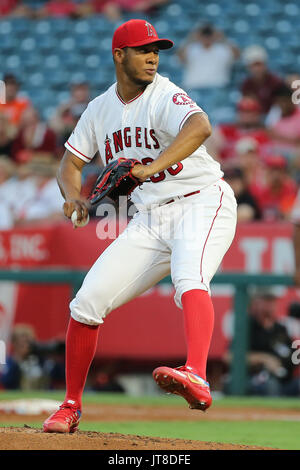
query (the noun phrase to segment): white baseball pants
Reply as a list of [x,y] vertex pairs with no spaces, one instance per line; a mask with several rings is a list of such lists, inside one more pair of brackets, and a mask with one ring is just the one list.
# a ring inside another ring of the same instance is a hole
[[210,292],[210,282],[232,242],[236,228],[236,201],[231,187],[222,179],[218,182],[189,197],[176,197],[172,203],[152,206],[137,212],[124,231],[100,256],[86,275],[82,286],[70,304],[71,315],[76,321],[91,325],[101,324],[108,313],[146,291],[170,273],[175,289],[175,304],[182,309],[181,300],[183,293],[192,289],[200,289]]

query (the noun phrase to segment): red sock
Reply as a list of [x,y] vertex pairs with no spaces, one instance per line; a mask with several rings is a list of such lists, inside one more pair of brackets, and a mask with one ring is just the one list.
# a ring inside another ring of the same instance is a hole
[[97,344],[99,326],[91,326],[75,321],[71,316],[69,323],[66,338],[66,395],[65,400],[71,400],[77,402],[81,409],[81,399],[90,365],[94,357]]
[[206,381],[206,370],[207,358],[213,330],[214,322],[214,310],[212,302],[208,292],[196,289],[185,292],[182,296],[182,303],[184,314],[185,331],[187,346],[187,358],[186,365],[191,367]]

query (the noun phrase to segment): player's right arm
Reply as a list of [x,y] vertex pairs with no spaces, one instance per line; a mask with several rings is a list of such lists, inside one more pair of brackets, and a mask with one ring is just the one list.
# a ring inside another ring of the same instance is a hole
[[77,219],[79,222],[85,220],[88,215],[88,203],[81,196],[82,174],[82,170],[86,162],[74,155],[68,150],[66,150],[59,167],[57,174],[57,180],[61,193],[65,200],[63,207],[63,210],[66,217],[70,218],[75,209],[77,212]]

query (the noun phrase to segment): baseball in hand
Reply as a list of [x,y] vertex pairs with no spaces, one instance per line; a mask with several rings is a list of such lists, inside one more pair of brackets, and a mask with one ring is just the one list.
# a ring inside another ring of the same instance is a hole
[[78,211],[74,210],[71,216],[71,220],[73,224],[74,227],[83,227],[87,225],[89,221],[89,214],[85,220],[79,222],[78,220],[77,222],[77,212]]

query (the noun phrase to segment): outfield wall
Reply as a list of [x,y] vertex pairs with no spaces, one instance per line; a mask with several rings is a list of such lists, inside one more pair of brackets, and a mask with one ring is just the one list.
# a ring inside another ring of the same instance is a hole
[[[106,318],[103,326],[98,352],[103,357],[118,357],[158,359],[162,357],[174,359],[185,356],[185,345],[183,333],[182,313],[175,305],[173,300],[174,290],[170,284],[160,284],[140,297],[121,307]],[[97,236],[97,221],[91,221],[87,227],[75,231],[69,223],[39,226],[11,231],[0,232],[0,268],[73,268],[87,269],[113,240],[100,240]],[[71,288],[67,285],[34,285],[0,282],[0,338],[7,340],[14,323],[29,323],[34,326],[38,339],[44,340],[56,337],[64,338],[69,313],[68,306]],[[240,224],[233,244],[224,259],[220,271],[239,271],[253,274],[265,272],[278,273],[293,273],[292,225],[288,224],[256,223],[258,224]],[[216,315],[215,328],[209,357],[221,357],[227,349],[232,333],[232,305],[233,285],[213,285],[212,292]],[[279,315],[285,315],[290,301],[300,300],[300,293],[295,289],[278,287],[277,291],[279,298],[277,303]]]

